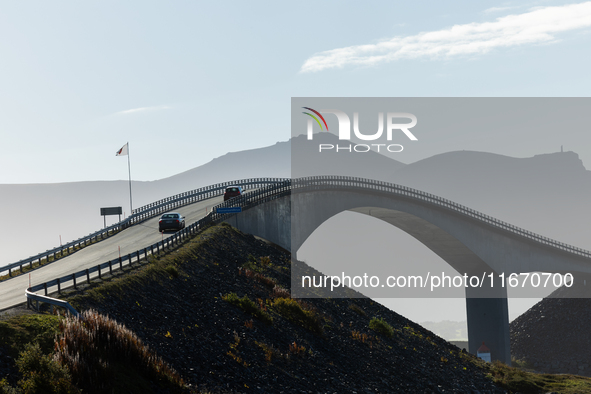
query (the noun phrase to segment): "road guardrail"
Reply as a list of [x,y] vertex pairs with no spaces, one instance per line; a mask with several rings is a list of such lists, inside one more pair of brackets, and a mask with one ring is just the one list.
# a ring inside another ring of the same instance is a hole
[[203,200],[222,195],[224,190],[228,186],[237,184],[243,186],[246,190],[255,188],[259,188],[278,183],[283,182],[284,178],[249,178],[247,179],[237,180],[220,183],[200,188],[163,199],[136,209],[131,216],[111,226],[88,235],[76,240],[19,261],[0,267],[0,272],[8,271],[9,276],[12,276],[12,272],[16,267],[23,273],[23,266],[28,266],[33,269],[33,264],[43,265],[75,252],[84,247],[107,238],[112,235],[124,229],[144,221],[161,213],[164,213],[173,209]]

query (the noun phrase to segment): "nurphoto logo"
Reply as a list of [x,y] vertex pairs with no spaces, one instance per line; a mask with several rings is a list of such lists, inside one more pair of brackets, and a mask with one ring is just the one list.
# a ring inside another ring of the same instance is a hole
[[[301,107],[311,112],[302,112],[309,117],[307,124],[307,140],[313,140],[314,120],[321,130],[329,131],[328,125],[325,118],[322,114],[332,114],[336,116],[338,123],[338,132],[339,140],[350,140],[351,136],[351,122],[349,117],[345,112],[334,109],[323,109],[318,111],[309,107]],[[417,141],[416,137],[409,129],[413,128],[417,123],[417,117],[411,113],[395,112],[388,112],[386,116],[386,141],[391,142],[396,131],[400,131],[412,141]],[[374,149],[379,152],[383,148],[390,152],[402,152],[403,146],[399,144],[371,143],[373,144],[353,144],[347,145],[319,144],[319,152],[328,151],[332,150],[338,152],[343,151],[364,153]],[[384,131],[384,112],[378,112],[378,130],[372,134],[365,134],[360,131],[359,124],[359,112],[353,112],[353,134],[359,139],[365,141],[376,141],[383,137]],[[409,119],[410,123],[395,123],[395,119]]]

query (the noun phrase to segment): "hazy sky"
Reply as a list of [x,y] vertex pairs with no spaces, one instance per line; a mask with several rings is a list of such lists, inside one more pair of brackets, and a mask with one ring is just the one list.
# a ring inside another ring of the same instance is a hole
[[[291,96],[392,96],[403,97],[494,96],[588,96],[590,91],[591,2],[539,1],[518,2],[474,1],[375,1],[370,3],[347,1],[301,2],[93,1],[0,2],[0,139],[2,146],[0,183],[19,183],[127,179],[127,160],[114,155],[129,140],[133,179],[155,180],[190,169],[228,152],[270,145],[290,137],[290,100]],[[555,140],[535,139],[512,144],[475,138],[460,144],[454,139],[404,158],[405,163],[450,150],[473,149],[520,157],[560,150]],[[575,141],[565,137],[564,147],[578,152],[588,168],[591,164],[591,132]]]
[[[135,180],[156,180],[196,167],[228,152],[266,146],[290,138],[290,97],[328,96],[346,97],[588,97],[591,90],[591,2],[549,1],[377,1],[221,2],[189,1],[39,1],[17,2],[0,0],[0,146],[0,183],[35,183],[127,179],[127,159],[114,155],[126,142],[130,143],[131,172]],[[447,140],[418,149],[400,160],[407,163],[444,152],[466,149],[523,157],[565,149],[577,151],[587,168],[591,168],[591,133],[587,130],[556,130],[561,139],[522,137],[509,142],[491,135]],[[463,319],[463,299],[445,301],[445,316],[419,317],[415,302],[401,305],[395,300],[388,305],[417,320]]]

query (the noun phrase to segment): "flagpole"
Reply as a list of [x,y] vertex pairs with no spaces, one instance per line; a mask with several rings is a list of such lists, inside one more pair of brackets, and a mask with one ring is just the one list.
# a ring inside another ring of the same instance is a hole
[[130,156],[129,151],[130,151],[129,147],[129,143],[127,143],[127,147],[128,165],[129,181],[130,199],[130,215],[133,215],[132,194],[131,173],[130,170]]

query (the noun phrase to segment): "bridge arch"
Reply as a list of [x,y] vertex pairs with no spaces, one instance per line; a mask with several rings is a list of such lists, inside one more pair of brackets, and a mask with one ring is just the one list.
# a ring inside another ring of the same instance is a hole
[[[325,221],[344,211],[352,211],[371,216],[397,227],[414,237],[439,256],[460,274],[477,275],[484,273],[516,273],[537,271],[552,272],[576,272],[591,273],[591,256],[588,252],[535,234],[500,221],[450,201],[406,187],[358,178],[330,177],[316,177],[293,180],[290,185],[290,193],[261,204],[246,200],[242,203],[249,209],[228,221],[242,230],[269,240],[295,253],[312,233]],[[497,286],[481,289],[466,289],[470,351],[475,353],[483,339],[493,351],[493,358],[510,363],[507,297],[506,289]]]

